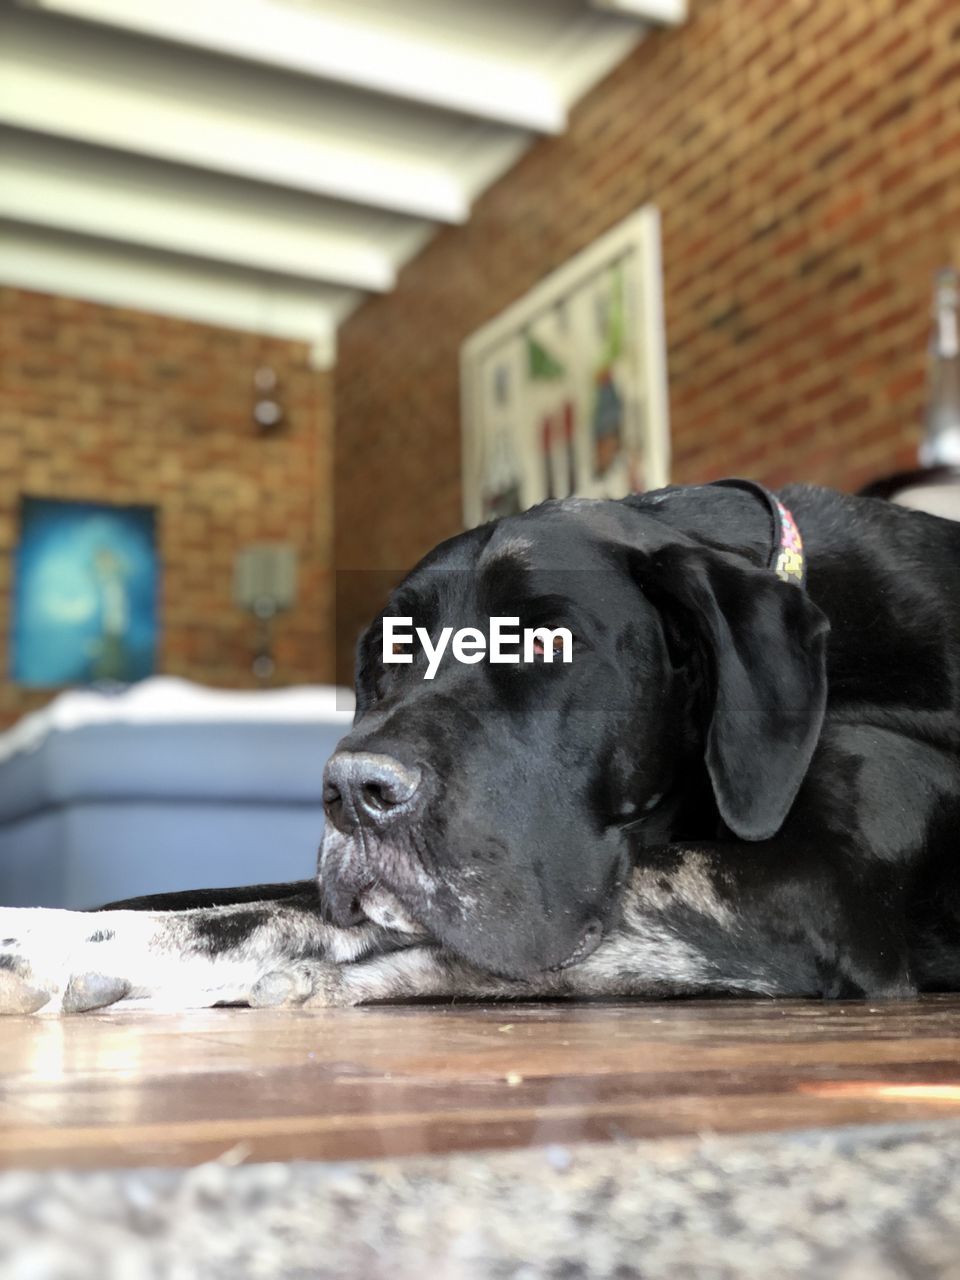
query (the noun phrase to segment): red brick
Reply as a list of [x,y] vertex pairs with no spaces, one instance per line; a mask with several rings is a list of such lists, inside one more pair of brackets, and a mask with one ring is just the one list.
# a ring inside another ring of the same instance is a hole
[[[21,493],[158,507],[163,601],[160,619],[160,669],[217,685],[250,685],[255,634],[254,622],[231,604],[232,558],[242,543],[276,538],[291,542],[298,549],[304,588],[296,608],[282,620],[288,664],[279,668],[280,682],[328,680],[332,677],[332,593],[327,572],[331,562],[331,378],[309,369],[305,346],[95,304],[0,288],[0,332],[10,339],[0,357],[0,511],[3,515],[0,579],[9,571],[13,523]],[[253,369],[267,357],[276,367],[287,419],[277,438],[259,438],[253,426]],[[0,681],[0,726],[47,699],[50,691],[27,691]],[[9,592],[0,602],[0,642],[9,643]]]

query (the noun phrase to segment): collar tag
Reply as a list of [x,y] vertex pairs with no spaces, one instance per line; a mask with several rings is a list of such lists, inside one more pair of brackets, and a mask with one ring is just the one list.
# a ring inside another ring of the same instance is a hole
[[776,558],[772,566],[779,579],[803,586],[805,579],[805,560],[802,537],[792,514],[778,499],[774,498],[779,516],[780,533],[779,546],[775,553]]

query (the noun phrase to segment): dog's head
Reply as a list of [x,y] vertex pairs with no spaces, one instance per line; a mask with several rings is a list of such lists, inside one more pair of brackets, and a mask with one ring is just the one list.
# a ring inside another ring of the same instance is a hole
[[[825,703],[825,620],[803,591],[739,557],[676,530],[636,503],[568,501],[546,505],[463,534],[437,547],[403,582],[357,647],[357,720],[326,767],[324,796],[327,815],[320,870],[327,913],[341,924],[369,915],[386,923],[420,927],[482,969],[517,978],[571,963],[589,954],[615,919],[619,894],[637,849],[681,836],[716,835],[721,823],[741,839],[760,840],[775,834],[796,796],[819,734]],[[533,637],[530,662],[457,661],[449,646],[428,680],[429,654],[418,641],[391,646],[403,663],[384,661],[384,619],[409,618],[437,645],[445,628],[475,628],[486,636],[492,617],[520,619],[515,631],[566,628],[573,638],[569,661],[547,660],[552,642]]]

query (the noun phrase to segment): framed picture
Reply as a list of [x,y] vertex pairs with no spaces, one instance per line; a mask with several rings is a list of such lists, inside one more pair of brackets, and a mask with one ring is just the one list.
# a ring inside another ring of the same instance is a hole
[[616,497],[669,482],[669,431],[658,213],[645,206],[550,275],[465,342],[461,354],[464,520],[469,527],[495,517],[518,512],[551,496]]
[[109,681],[132,682],[151,674],[155,668],[158,578],[154,508],[142,506],[121,506],[25,497],[21,503],[20,539],[15,558],[14,610],[11,649],[12,680],[24,686],[44,687]]

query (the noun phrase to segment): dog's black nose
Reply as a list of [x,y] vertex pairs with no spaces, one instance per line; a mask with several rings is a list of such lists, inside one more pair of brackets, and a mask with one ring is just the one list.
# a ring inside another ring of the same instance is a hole
[[326,814],[331,822],[342,832],[351,831],[361,824],[374,827],[384,827],[394,818],[408,811],[420,785],[421,777],[420,770],[403,764],[390,756],[365,752],[340,751],[331,757],[325,768],[323,797]]

